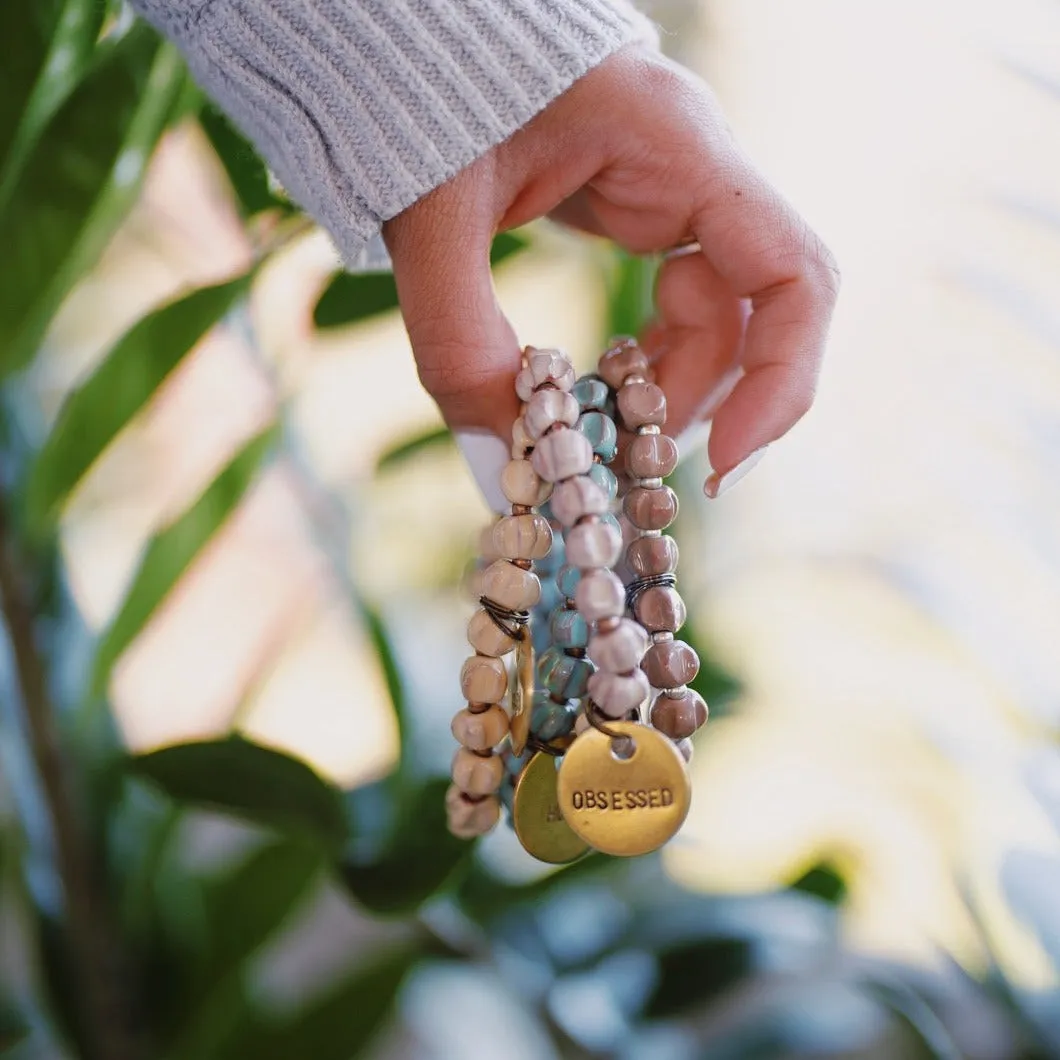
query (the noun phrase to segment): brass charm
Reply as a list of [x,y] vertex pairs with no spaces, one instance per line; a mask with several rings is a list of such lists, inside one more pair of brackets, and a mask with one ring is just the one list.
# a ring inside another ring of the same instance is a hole
[[609,730],[630,738],[634,746],[629,758],[622,759],[613,754],[611,737],[592,727],[578,737],[563,759],[557,779],[560,810],[573,831],[595,849],[616,856],[638,856],[660,848],[678,831],[688,812],[691,796],[690,783],[683,758],[670,740],[655,730],[639,723],[608,721]]
[[538,860],[553,864],[561,864],[575,860],[588,852],[589,846],[572,831],[565,821],[559,807],[557,792],[557,771],[554,757],[540,750],[532,756],[516,780],[512,809],[512,820],[516,834],[525,850]]
[[529,629],[524,627],[517,642],[510,680],[510,744],[514,754],[521,755],[529,737],[531,717],[533,706],[534,678],[534,653]]

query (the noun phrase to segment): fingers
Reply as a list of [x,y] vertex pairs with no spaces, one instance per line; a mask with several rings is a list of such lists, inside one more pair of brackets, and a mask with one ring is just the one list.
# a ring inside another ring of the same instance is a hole
[[656,285],[657,318],[642,336],[642,344],[653,360],[656,380],[667,394],[667,429],[675,436],[708,414],[721,388],[731,384],[731,375],[741,357],[745,317],[743,307],[713,266],[701,253],[665,261],[660,269]]
[[743,376],[714,413],[709,452],[714,471],[714,484],[763,447],[786,433],[812,405],[828,327],[838,290],[838,272],[829,252],[798,216],[733,149],[706,161],[698,184],[699,194],[690,224],[708,259],[736,297],[749,299],[751,307],[742,356]]
[[401,308],[422,384],[438,405],[447,424],[455,430],[472,428],[491,431],[503,439],[508,436],[518,408],[512,382],[520,364],[520,346],[496,299],[489,264],[492,224],[473,200],[465,206],[444,187],[385,225],[384,234],[392,259]]
[[582,188],[561,202],[549,212],[549,219],[564,226],[587,234],[606,237],[609,233],[597,215],[587,194],[586,189]]

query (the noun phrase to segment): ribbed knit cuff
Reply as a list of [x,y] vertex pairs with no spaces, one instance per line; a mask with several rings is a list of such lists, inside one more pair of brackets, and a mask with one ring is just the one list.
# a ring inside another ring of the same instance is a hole
[[384,221],[396,215],[509,136],[598,63],[628,42],[656,40],[653,25],[624,0],[134,0],[135,5],[182,48],[198,81],[256,145],[290,195],[329,230],[347,261],[359,262]]

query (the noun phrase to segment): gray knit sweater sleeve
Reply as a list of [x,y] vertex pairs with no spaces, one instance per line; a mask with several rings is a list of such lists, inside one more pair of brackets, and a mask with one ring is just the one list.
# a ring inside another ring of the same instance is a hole
[[133,5],[182,49],[197,80],[252,140],[293,199],[329,230],[348,264],[365,266],[378,252],[380,226],[514,132],[585,73],[627,42],[654,39],[653,26],[625,0],[133,0]]

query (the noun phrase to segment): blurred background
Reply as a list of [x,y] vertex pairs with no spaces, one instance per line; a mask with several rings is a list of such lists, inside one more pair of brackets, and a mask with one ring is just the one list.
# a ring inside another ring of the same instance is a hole
[[[442,805],[469,604],[459,585],[488,512],[416,377],[388,277],[341,275],[328,240],[282,197],[248,147],[190,84],[178,57],[113,1],[3,0],[4,107],[0,108],[0,445],[0,593],[7,636],[0,651],[0,1053],[17,1059],[514,1060],[825,1057],[1060,1058],[1060,312],[1060,7],[1053,1],[656,0],[666,48],[713,83],[744,146],[837,254],[845,279],[818,402],[809,417],[731,495],[703,501],[704,454],[690,451],[679,469],[681,579],[712,717],[695,744],[693,812],[662,856],[627,863],[595,856],[559,871],[531,861],[505,825],[475,847],[448,838]],[[610,333],[633,330],[650,310],[652,265],[541,225],[494,245],[499,296],[525,342],[566,347],[587,370]],[[373,408],[358,399],[366,384],[386,398]]]

